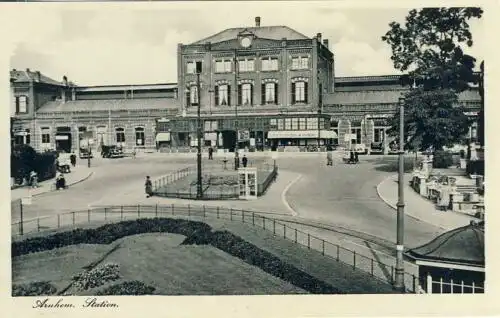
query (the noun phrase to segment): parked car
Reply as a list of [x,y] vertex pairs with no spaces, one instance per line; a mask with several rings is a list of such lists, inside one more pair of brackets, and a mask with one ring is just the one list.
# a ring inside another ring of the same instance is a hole
[[107,146],[103,145],[102,148],[101,154],[103,158],[119,158],[124,156],[123,150],[122,148],[115,145]]
[[372,142],[371,145],[371,153],[374,154],[383,154],[384,152],[384,147],[382,142]]
[[93,156],[91,150],[83,148],[81,148],[79,152],[79,155],[80,159],[84,159],[93,158]]

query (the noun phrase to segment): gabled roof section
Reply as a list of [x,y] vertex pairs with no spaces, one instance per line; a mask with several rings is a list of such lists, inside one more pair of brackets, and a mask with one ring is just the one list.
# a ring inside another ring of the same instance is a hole
[[51,78],[46,76],[38,71],[31,71],[30,69],[22,70],[18,70],[14,69],[10,71],[10,76],[12,81],[15,82],[30,82],[30,81],[42,83],[52,85],[62,86],[64,84],[61,82],[59,82]]
[[262,38],[276,40],[280,40],[284,38],[288,40],[301,40],[310,39],[310,38],[286,26],[261,26],[259,27],[250,27],[230,28],[222,31],[216,34],[190,44],[191,45],[198,45],[210,43],[216,43],[225,41],[237,38],[240,33],[250,33],[254,34],[258,38]]

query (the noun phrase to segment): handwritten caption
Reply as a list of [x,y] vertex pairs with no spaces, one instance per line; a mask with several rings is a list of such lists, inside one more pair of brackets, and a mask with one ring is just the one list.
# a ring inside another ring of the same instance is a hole
[[55,299],[47,298],[34,300],[33,308],[44,309],[48,309],[59,308],[63,309],[68,308],[119,308],[118,304],[112,302],[107,300],[96,298],[98,297],[89,297],[82,302],[70,301],[70,299],[66,299],[62,298]]

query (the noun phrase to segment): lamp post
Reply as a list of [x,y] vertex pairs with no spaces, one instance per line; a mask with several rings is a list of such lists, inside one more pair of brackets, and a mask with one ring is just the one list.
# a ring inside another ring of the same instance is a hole
[[234,86],[235,96],[234,100],[235,106],[235,129],[236,133],[235,148],[235,159],[234,157],[235,165],[235,169],[236,171],[239,167],[239,141],[238,120],[238,86],[237,81],[238,73],[237,75],[238,70],[237,59],[237,51],[235,48],[234,53]]
[[201,140],[202,136],[201,127],[201,87],[200,82],[201,66],[201,62],[196,62],[197,90],[197,131],[197,199],[201,199],[203,194],[202,193],[202,166],[201,161],[202,157],[201,148]]
[[404,98],[400,98],[399,101],[400,112],[399,129],[399,156],[398,161],[399,165],[398,174],[398,191],[397,214],[397,239],[396,248],[397,248],[395,277],[394,288],[401,291],[404,291],[404,264],[403,260],[404,242],[404,166],[404,102],[405,102]]

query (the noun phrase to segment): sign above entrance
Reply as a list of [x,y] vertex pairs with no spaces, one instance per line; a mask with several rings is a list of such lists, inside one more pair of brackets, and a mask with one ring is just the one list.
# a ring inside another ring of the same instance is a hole
[[69,136],[67,135],[56,135],[55,138],[55,140],[68,140],[69,138]]
[[329,130],[321,130],[318,135],[318,130],[306,130],[302,131],[268,131],[268,139],[277,139],[292,138],[290,139],[297,138],[304,138],[311,139],[315,138],[330,139],[337,138],[337,134],[333,131]]

